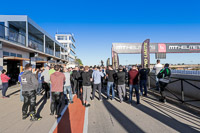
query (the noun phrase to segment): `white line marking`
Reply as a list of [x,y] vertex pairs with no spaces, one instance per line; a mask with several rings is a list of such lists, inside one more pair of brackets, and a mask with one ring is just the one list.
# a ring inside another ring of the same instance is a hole
[[49,133],[53,133],[56,128],[57,127],[59,123],[62,118],[63,115],[67,109],[69,104],[68,105],[67,104],[61,113],[61,117],[57,119],[57,122],[56,120],[50,131],[49,132]]
[[85,110],[85,115],[84,122],[84,126],[83,133],[88,133],[88,112],[89,108],[87,107]]
[[[69,104],[65,106],[66,107],[62,110],[61,115],[61,117],[57,119],[57,122],[56,120],[50,131],[49,132],[49,133],[53,133],[56,128],[57,127],[65,112],[70,104],[69,102]],[[75,95],[73,95],[72,100],[74,96]]]

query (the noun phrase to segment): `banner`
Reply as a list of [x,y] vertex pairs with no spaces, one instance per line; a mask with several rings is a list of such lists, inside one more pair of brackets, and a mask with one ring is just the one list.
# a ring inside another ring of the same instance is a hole
[[150,66],[150,44],[149,46],[150,42],[150,39],[146,39],[143,43],[142,45],[141,52],[141,64],[143,68],[149,68]]

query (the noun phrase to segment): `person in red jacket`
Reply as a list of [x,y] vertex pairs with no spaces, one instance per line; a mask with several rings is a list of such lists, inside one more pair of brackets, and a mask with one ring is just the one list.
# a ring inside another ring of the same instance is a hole
[[6,71],[4,68],[2,71],[1,78],[3,87],[2,92],[2,98],[8,98],[8,96],[6,96],[6,92],[8,88],[8,82],[10,79],[11,78],[6,75]]
[[129,96],[129,102],[132,103],[132,100],[133,88],[135,88],[136,97],[137,101],[137,104],[140,104],[140,97],[139,92],[138,79],[139,73],[137,69],[136,65],[133,65],[131,70],[129,72],[129,93],[130,91]]

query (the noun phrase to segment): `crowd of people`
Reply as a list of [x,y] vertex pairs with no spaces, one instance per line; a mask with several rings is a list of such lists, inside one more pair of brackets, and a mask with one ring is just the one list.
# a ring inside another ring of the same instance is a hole
[[[95,67],[90,66],[70,68],[66,68],[66,66],[58,65],[46,65],[44,69],[39,69],[32,68],[32,64],[26,64],[23,72],[19,73],[19,81],[21,85],[20,90],[20,99],[23,103],[22,110],[22,119],[25,119],[30,116],[32,121],[36,121],[41,120],[41,117],[36,116],[36,95],[44,95],[48,99],[50,99],[50,115],[56,115],[56,119],[60,117],[61,107],[63,100],[67,105],[68,103],[73,104],[73,94],[77,96],[77,98],[81,99],[83,106],[87,107],[91,106],[90,101],[95,99],[95,93],[98,89],[98,100],[102,101],[104,95],[106,100],[112,100],[116,99],[121,103],[125,101],[131,104],[134,103],[132,99],[133,95],[136,97],[136,104],[140,104],[140,96],[147,96],[148,92],[147,86],[148,76],[150,70],[147,65],[145,67],[134,65],[129,69],[123,66],[119,66],[118,70],[114,70],[111,66],[105,67],[93,66]],[[157,63],[154,68],[156,75],[156,85],[161,94],[160,102],[165,102],[166,100],[164,91],[170,79],[171,72],[169,68],[169,64],[165,64],[164,69],[159,60],[157,60]],[[3,87],[2,92],[3,98],[7,98],[6,93],[8,86],[8,82],[10,78],[6,75],[6,71],[2,69],[1,79]],[[127,88],[129,88],[129,93],[127,93]],[[133,88],[136,91],[133,93]],[[118,98],[115,97],[118,96]]]

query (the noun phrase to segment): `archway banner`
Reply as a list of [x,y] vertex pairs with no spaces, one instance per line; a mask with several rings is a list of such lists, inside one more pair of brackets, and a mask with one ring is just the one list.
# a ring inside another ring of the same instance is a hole
[[146,68],[150,66],[150,39],[146,39],[142,44],[141,51],[141,63],[142,67],[145,67]]

